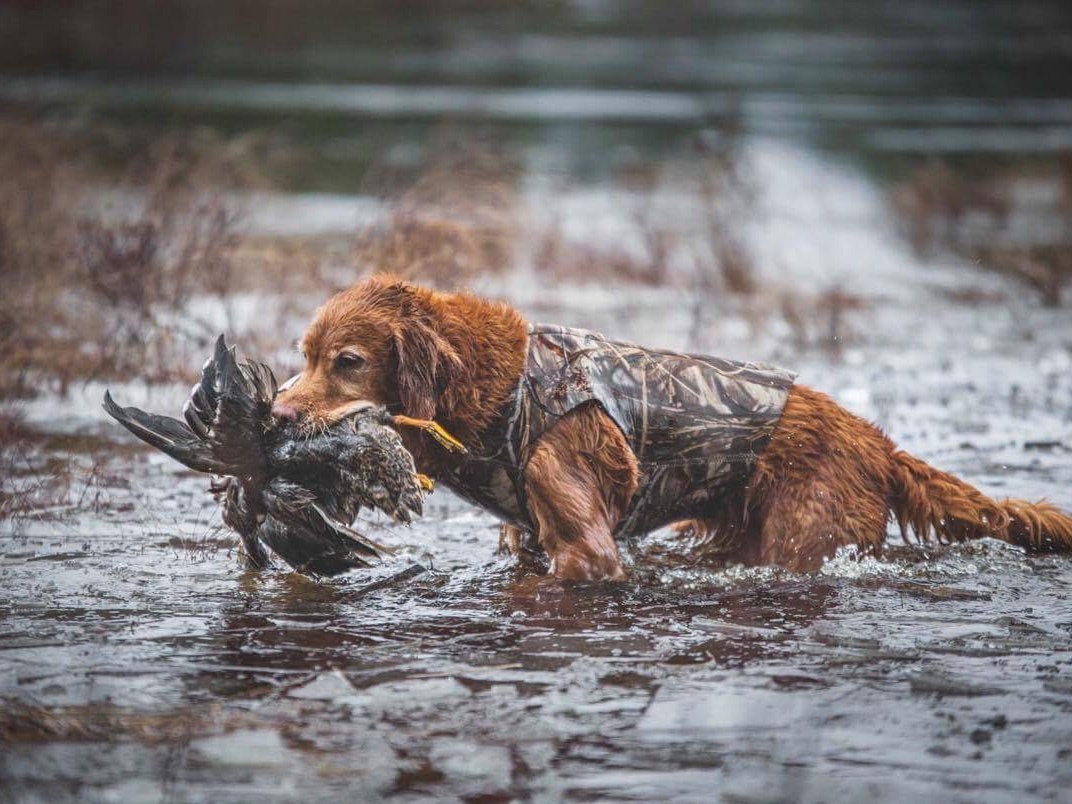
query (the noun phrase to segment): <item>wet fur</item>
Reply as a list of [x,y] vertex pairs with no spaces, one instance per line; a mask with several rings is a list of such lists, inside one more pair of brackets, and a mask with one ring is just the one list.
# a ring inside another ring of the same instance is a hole
[[[331,420],[332,412],[360,399],[373,401],[415,418],[436,420],[465,444],[473,447],[513,390],[522,371],[527,349],[527,323],[514,308],[469,294],[443,294],[387,276],[375,276],[334,296],[321,308],[301,341],[307,360],[301,379],[283,393],[279,400],[301,411],[304,420],[321,424]],[[448,457],[433,441],[419,434],[402,433],[423,472],[434,476],[441,461]],[[364,369],[352,378],[338,377],[330,362],[341,350],[357,346],[366,361]]]
[[541,545],[551,559],[551,572],[558,577],[580,580],[621,579],[624,575],[613,533],[638,485],[639,470],[636,458],[621,432],[598,406],[592,404],[570,411],[539,439],[525,469],[526,500]]
[[874,425],[845,410],[826,395],[798,384],[792,390],[778,426],[759,459],[751,481],[733,501],[733,506],[706,520],[681,523],[677,529],[692,533],[701,544],[718,543],[725,558],[750,564],[775,564],[796,570],[813,570],[841,546],[854,545],[869,553],[878,554],[885,543],[888,520],[895,519],[906,541],[911,533],[917,541],[947,543],[992,536],[1040,552],[1072,552],[1072,518],[1047,503],[1018,500],[995,501],[959,478],[934,468],[900,449]]
[[[696,537],[697,548],[745,564],[778,564],[794,570],[812,570],[843,545],[855,545],[871,553],[882,550],[890,517],[921,541],[948,542],[990,536],[1041,551],[1072,551],[1072,518],[1045,503],[992,500],[968,484],[897,449],[878,428],[842,408],[824,394],[796,384],[770,442],[761,455],[752,478],[707,517],[678,526]],[[313,422],[330,420],[331,411],[356,399],[368,399],[417,418],[435,418],[467,445],[476,445],[520,378],[527,351],[526,323],[515,309],[468,294],[439,293],[388,277],[373,277],[335,296],[320,311],[302,341],[308,360],[301,379],[281,397]],[[539,439],[525,471],[527,503],[556,576],[575,579],[620,578],[623,574],[612,534],[637,486],[637,462],[618,427],[594,404],[571,412]],[[435,475],[452,458],[421,434],[406,436],[420,471]],[[330,363],[341,348],[357,347],[367,359],[364,368],[354,377],[335,377]]]

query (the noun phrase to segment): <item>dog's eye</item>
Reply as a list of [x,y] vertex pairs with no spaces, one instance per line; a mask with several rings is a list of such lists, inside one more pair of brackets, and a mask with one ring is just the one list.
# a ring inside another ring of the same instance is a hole
[[359,368],[365,363],[365,358],[355,352],[349,351],[345,351],[336,356],[334,363],[336,369],[341,370],[351,370]]

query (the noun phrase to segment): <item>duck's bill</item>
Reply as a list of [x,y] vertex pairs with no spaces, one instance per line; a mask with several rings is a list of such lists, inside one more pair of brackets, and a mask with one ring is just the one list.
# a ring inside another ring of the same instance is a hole
[[302,377],[302,372],[294,375],[278,386],[277,392],[281,393],[289,389],[297,383]]
[[[464,454],[468,452],[467,448],[441,425],[433,420],[421,419],[400,415],[389,415],[390,422],[396,427],[406,427],[420,429],[427,433],[448,451]],[[326,419],[329,424],[333,424],[370,409],[383,407],[367,400],[356,400],[338,407],[329,412]]]
[[334,424],[354,416],[367,410],[378,407],[375,403],[367,400],[356,400],[344,404],[329,411],[325,418],[328,425]]

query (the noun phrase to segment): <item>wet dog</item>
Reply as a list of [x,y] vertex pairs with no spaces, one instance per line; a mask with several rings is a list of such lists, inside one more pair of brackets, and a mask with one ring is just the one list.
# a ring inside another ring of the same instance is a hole
[[921,541],[952,542],[991,536],[1038,551],[1072,551],[1072,519],[1045,502],[995,501],[965,482],[900,450],[875,426],[845,410],[826,395],[793,382],[793,375],[767,366],[647,349],[579,330],[529,325],[513,307],[465,293],[440,293],[389,277],[372,277],[329,299],[302,338],[306,366],[297,380],[278,397],[272,412],[279,418],[329,424],[356,400],[370,400],[398,414],[439,421],[470,449],[466,455],[450,453],[422,434],[405,434],[418,468],[507,522],[515,545],[532,535],[550,559],[552,574],[565,579],[619,579],[623,574],[616,539],[672,523],[691,532],[726,561],[812,570],[846,544],[871,552],[881,551],[891,518]]

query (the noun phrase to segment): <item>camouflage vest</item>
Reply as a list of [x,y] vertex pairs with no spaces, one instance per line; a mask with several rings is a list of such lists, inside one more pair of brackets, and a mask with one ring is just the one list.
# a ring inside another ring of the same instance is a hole
[[616,537],[646,532],[678,520],[703,515],[718,506],[723,496],[746,481],[779,419],[796,375],[770,366],[645,348],[609,340],[595,332],[548,325],[531,325],[526,368],[513,395],[498,418],[482,436],[483,445],[441,476],[442,481],[460,496],[529,532],[536,530],[526,507],[523,476],[528,457],[541,435],[571,410],[586,404],[598,403],[623,432],[640,465],[639,487],[616,530]]

